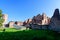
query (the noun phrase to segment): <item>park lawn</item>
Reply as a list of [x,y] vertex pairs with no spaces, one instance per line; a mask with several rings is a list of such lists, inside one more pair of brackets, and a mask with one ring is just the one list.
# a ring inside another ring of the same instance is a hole
[[5,32],[15,32],[20,31],[22,30],[18,30],[14,28],[6,28],[0,28],[0,32],[4,32],[2,31],[5,29]]
[[60,40],[60,33],[50,30],[24,30],[20,31],[22,30],[17,30],[13,28],[11,29],[12,28],[7,28],[6,31],[4,31],[0,32],[0,40]]
[[6,27],[5,32],[15,32],[20,31],[22,30],[18,30],[14,28],[7,28]]

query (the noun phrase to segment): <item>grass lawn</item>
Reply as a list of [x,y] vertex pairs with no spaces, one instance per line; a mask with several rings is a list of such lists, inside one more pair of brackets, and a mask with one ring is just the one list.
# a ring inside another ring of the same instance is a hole
[[4,33],[1,29],[2,32],[0,32],[0,40],[60,40],[60,33],[55,32],[50,30],[22,30],[24,31],[14,29],[13,27],[13,29],[9,28],[6,28],[5,32]]
[[[5,28],[5,32],[13,32],[20,31],[22,30],[17,30],[14,28]],[[3,32],[4,28],[0,28],[0,32]]]

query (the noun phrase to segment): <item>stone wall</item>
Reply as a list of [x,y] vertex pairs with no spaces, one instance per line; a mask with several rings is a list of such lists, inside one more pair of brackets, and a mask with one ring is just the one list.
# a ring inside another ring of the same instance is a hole
[[30,28],[33,29],[50,29],[48,27],[50,26],[48,25],[42,25],[34,24],[30,24]]

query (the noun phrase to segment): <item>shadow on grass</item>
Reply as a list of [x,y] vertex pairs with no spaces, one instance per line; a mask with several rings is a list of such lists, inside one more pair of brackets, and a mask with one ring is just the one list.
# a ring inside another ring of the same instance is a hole
[[23,31],[11,32],[0,32],[0,40],[60,40],[60,33],[59,33],[52,31],[48,30],[50,31],[46,30],[23,30]]

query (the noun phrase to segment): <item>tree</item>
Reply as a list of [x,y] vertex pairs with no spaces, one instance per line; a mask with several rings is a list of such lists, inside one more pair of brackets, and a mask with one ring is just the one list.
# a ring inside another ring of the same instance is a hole
[[3,14],[2,16],[2,10],[0,10],[0,27],[3,26],[4,19],[2,18]]

